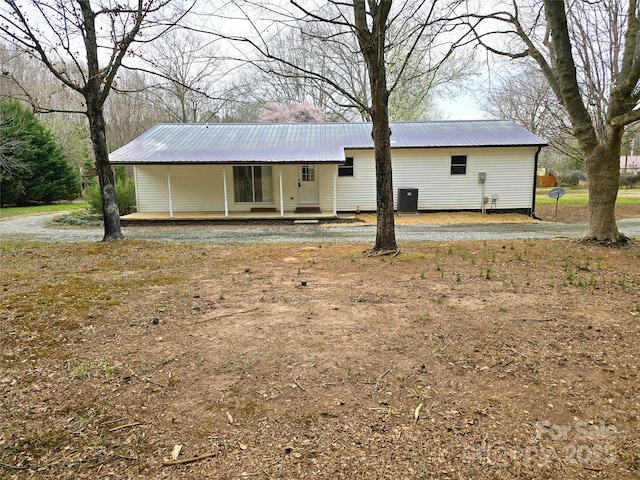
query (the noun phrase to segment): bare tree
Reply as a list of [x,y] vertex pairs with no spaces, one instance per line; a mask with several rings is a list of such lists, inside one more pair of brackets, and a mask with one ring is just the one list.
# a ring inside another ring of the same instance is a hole
[[[354,92],[366,102],[368,87],[366,68],[361,58],[350,49],[344,51],[332,45],[323,45],[320,40],[309,32],[302,32],[299,28],[283,25],[276,34],[264,40],[273,57],[280,58],[284,61],[277,64],[259,56],[244,62],[234,79],[230,94],[233,99],[225,107],[226,117],[253,120],[257,117],[252,109],[259,108],[270,102],[285,105],[300,103],[309,105],[322,111],[330,121],[370,120],[369,116],[323,80],[300,73],[306,71],[315,71],[324,76],[338,79],[346,90]],[[329,37],[333,34],[325,33]]]
[[555,175],[566,161],[567,157],[571,159],[581,158],[581,153],[577,147],[566,111],[559,103],[545,78],[535,64],[528,62],[521,67],[511,64],[501,66],[501,73],[492,76],[492,84],[483,100],[479,102],[484,111],[494,118],[511,120],[523,126],[535,134],[549,142],[550,148],[542,150],[540,157],[540,166],[544,166],[546,170]]
[[145,72],[123,69],[119,73],[115,80],[116,85],[105,103],[104,114],[107,121],[107,137],[110,149],[112,151],[126,144],[157,123],[171,121],[171,117],[163,107],[158,105],[152,90],[156,82],[152,75]]
[[[370,105],[370,90],[366,64],[353,41],[338,41],[344,34],[344,26],[319,22],[293,26],[286,25],[278,29],[277,34],[268,38],[268,46],[272,56],[286,60],[280,63],[265,62],[258,59],[251,64],[246,81],[250,86],[247,90],[250,97],[257,103],[268,101],[285,104],[296,103],[306,103],[323,110],[330,119],[348,121],[358,120],[371,121],[369,113],[360,104]],[[435,54],[425,47],[415,51],[410,55],[411,42],[400,42],[387,50],[388,75],[391,83],[396,85],[389,99],[389,115],[392,120],[421,120],[440,116],[433,100],[439,91],[451,92],[459,88],[462,82],[474,74],[474,60],[469,52],[455,51],[438,69],[433,69],[435,55],[443,55],[441,50]],[[322,80],[300,72],[313,71],[338,83],[359,100],[358,104]],[[400,25],[392,24],[393,32],[387,34],[389,38],[401,37],[396,31],[410,26],[406,22]],[[401,78],[395,82],[399,69],[403,69]],[[409,61],[405,63],[405,59],[409,54]]]
[[619,156],[625,127],[639,120],[640,80],[640,21],[637,0],[613,0],[605,2],[591,2],[583,0],[572,0],[565,6],[565,1],[553,0],[518,2],[512,0],[506,10],[487,14],[475,13],[466,17],[478,41],[491,52],[515,59],[530,57],[535,61],[555,95],[566,111],[576,138],[584,157],[589,181],[589,230],[584,240],[610,244],[625,242],[627,238],[618,231],[615,216],[615,209],[619,180]]
[[[451,54],[453,49],[445,45],[441,33],[448,31],[446,19],[458,1],[415,1],[396,4],[390,0],[359,0],[347,1],[331,0],[314,7],[308,7],[297,1],[292,1],[285,7],[280,4],[259,1],[231,2],[236,6],[234,19],[244,18],[256,35],[232,35],[216,34],[249,46],[261,56],[252,62],[264,72],[299,80],[310,85],[323,85],[335,104],[358,108],[363,117],[371,120],[376,170],[377,225],[376,242],[371,252],[375,254],[397,251],[395,234],[391,155],[389,99],[405,77],[411,74],[412,58],[430,50],[434,55],[433,62],[421,68],[434,73]],[[312,56],[296,56],[293,51],[298,45],[293,44],[286,55],[272,47],[273,32],[282,30],[285,24],[301,33],[305,41],[323,46]],[[360,61],[366,66],[366,80],[355,85],[352,80],[362,78],[346,72]],[[392,52],[403,50],[405,54],[396,56]],[[337,68],[326,68],[327,62]],[[345,51],[350,53],[349,58],[344,58]]]
[[[84,103],[83,108],[69,111],[86,115],[88,119],[95,162],[101,190],[105,234],[102,241],[122,239],[113,172],[109,162],[104,113],[104,105],[113,87],[114,79],[132,45],[140,40],[145,32],[144,41],[150,41],[159,34],[158,25],[172,25],[176,12],[168,8],[172,0],[125,1],[119,2],[104,0],[92,3],[88,0],[76,0],[65,2],[50,0],[32,0],[28,2],[5,0],[0,8],[0,33],[14,45],[41,61],[64,86],[80,95]],[[38,105],[39,110],[57,110]]]
[[166,111],[170,121],[182,123],[212,120],[227,99],[215,94],[215,87],[226,74],[221,68],[220,55],[215,44],[216,40],[188,30],[173,30],[147,46],[139,55],[152,67],[150,71],[155,80],[150,86],[148,93],[156,103],[158,109]]
[[259,122],[270,123],[295,122],[302,123],[322,122],[326,120],[326,116],[318,109],[307,104],[296,102],[284,105],[278,103],[270,102],[263,107],[263,111],[259,118]]

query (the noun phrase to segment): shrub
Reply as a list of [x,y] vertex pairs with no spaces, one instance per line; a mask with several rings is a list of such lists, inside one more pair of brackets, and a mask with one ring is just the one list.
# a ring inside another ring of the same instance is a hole
[[574,171],[565,172],[558,175],[557,176],[558,185],[568,187],[573,187],[577,186],[581,183],[585,183],[587,181],[587,177],[585,172],[577,170],[572,170]]
[[619,186],[622,188],[636,188],[640,187],[640,172],[636,174],[632,174],[628,173],[626,174],[621,174],[620,177]]
[[72,212],[68,214],[64,214],[56,217],[51,220],[51,224],[70,226],[99,226],[103,225],[102,216],[86,208],[85,209]]
[[[135,191],[135,186],[133,178],[116,175],[116,179],[115,184],[118,207],[120,215],[126,215],[135,211],[136,202]],[[102,200],[98,181],[94,180],[90,184],[87,190],[88,200],[92,210],[98,213],[102,213]]]

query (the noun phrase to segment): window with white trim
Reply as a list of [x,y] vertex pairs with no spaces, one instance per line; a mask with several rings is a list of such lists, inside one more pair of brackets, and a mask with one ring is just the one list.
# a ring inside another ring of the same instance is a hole
[[338,165],[338,177],[353,177],[354,173],[354,161],[353,157],[345,157],[345,164]]
[[467,155],[453,155],[451,158],[451,164],[450,175],[466,175],[467,165]]
[[273,187],[272,170],[271,166],[233,166],[234,188],[234,201],[240,203],[250,203],[273,202]]

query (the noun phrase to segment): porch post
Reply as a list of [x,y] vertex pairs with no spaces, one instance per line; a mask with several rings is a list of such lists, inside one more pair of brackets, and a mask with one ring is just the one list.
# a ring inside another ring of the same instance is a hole
[[337,217],[337,182],[338,170],[338,166],[336,165],[334,170],[333,185],[333,213],[334,217]]
[[136,212],[140,212],[140,201],[139,192],[140,190],[138,184],[138,176],[137,172],[139,167],[135,164],[133,168],[134,172],[134,182],[135,188],[136,208]]
[[227,218],[229,213],[228,210],[228,202],[227,187],[226,166],[227,165],[222,164],[223,170],[223,184],[224,202],[225,218]]
[[279,182],[280,204],[280,216],[284,218],[284,205],[283,184],[282,165],[280,165],[279,168]]
[[168,187],[169,207],[169,217],[172,218],[174,217],[173,206],[172,192],[171,179],[171,174],[170,165],[167,165],[167,183]]

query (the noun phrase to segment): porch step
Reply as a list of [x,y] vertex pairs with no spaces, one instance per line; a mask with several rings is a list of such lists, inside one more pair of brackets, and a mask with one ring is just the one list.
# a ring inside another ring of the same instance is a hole
[[299,206],[295,209],[295,213],[321,213],[320,207],[318,206]]

